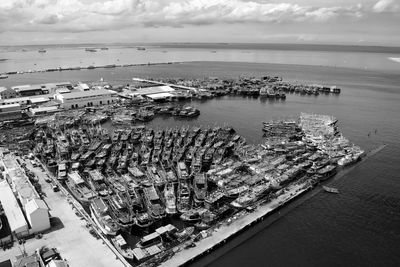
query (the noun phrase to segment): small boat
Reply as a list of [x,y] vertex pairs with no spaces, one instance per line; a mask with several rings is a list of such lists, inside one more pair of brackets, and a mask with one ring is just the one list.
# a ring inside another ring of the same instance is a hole
[[165,188],[164,191],[164,196],[166,204],[166,212],[168,215],[172,215],[176,213],[177,212],[176,205],[176,198],[174,190],[174,186],[172,183],[168,183]]
[[108,213],[108,207],[106,203],[101,198],[97,198],[92,200],[90,207],[91,214],[93,219],[96,224],[104,234],[109,235],[116,235],[118,230],[120,229],[118,225],[111,217]]
[[335,188],[324,186],[321,187],[323,188],[325,192],[337,194],[339,194],[339,190]]
[[41,53],[46,53],[46,50],[44,49],[39,49],[38,52]]
[[0,79],[4,79],[8,78],[8,75],[2,74],[0,74]]
[[193,210],[189,210],[181,215],[180,218],[182,221],[189,222],[197,222],[201,220],[201,217],[198,211]]
[[129,247],[125,240],[121,235],[114,236],[116,237],[111,238],[111,242],[112,242],[114,246],[121,255],[126,258],[130,260],[133,260],[134,258],[133,250]]

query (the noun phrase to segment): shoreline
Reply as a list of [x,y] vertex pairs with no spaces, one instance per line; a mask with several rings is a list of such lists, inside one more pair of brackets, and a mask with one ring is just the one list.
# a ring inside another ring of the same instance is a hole
[[285,188],[282,194],[267,203],[260,204],[258,208],[252,212],[244,215],[229,224],[225,222],[209,236],[197,242],[195,247],[182,250],[175,254],[168,260],[162,263],[160,266],[170,267],[179,266],[183,266],[192,262],[227,242],[230,239],[251,227],[264,219],[264,217],[278,210],[305,193],[312,189],[314,186],[305,182],[304,183],[291,185],[290,188]]

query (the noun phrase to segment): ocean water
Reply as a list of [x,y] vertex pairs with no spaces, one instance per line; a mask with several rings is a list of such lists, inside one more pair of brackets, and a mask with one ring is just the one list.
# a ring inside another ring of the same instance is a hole
[[[343,90],[340,95],[301,96],[296,94],[288,94],[285,101],[265,101],[260,99],[228,96],[203,102],[193,101],[187,104],[199,107],[202,113],[197,119],[181,120],[160,116],[149,123],[154,128],[187,124],[194,125],[231,125],[251,143],[263,142],[261,127],[261,121],[289,117],[298,116],[300,112],[310,112],[334,115],[339,121],[339,127],[343,134],[353,142],[368,151],[383,143],[388,144],[386,148],[366,161],[359,164],[342,178],[331,182],[331,186],[338,188],[341,192],[338,196],[321,192],[310,198],[304,197],[282,209],[253,228],[241,234],[207,256],[193,263],[194,266],[337,266],[400,266],[400,260],[400,208],[400,77],[396,71],[397,63],[389,60],[384,52],[372,53],[371,58],[378,57],[386,64],[395,64],[388,68],[377,65],[366,70],[360,65],[342,67],[336,66],[330,62],[329,66],[311,65],[298,60],[292,64],[274,64],[260,63],[259,59],[242,59],[249,62],[225,62],[231,60],[218,60],[217,55],[225,51],[213,53],[207,48],[210,58],[199,59],[193,58],[189,61],[214,59],[214,61],[192,62],[169,65],[158,65],[123,68],[14,75],[0,82],[7,86],[30,83],[40,83],[56,81],[74,81],[106,79],[128,84],[132,77],[236,77],[241,74],[258,76],[268,74],[277,75],[294,82],[319,83],[329,85],[337,85]],[[321,51],[333,57],[332,52]],[[262,49],[260,53],[270,52]],[[284,61],[285,54],[280,60]]]
[[[96,45],[67,45],[33,46],[0,47],[0,72],[39,70],[62,67],[86,67],[91,65],[124,64],[137,64],[167,62],[212,61],[246,62],[292,64],[355,68],[369,70],[382,70],[387,72],[400,73],[400,64],[395,59],[400,56],[400,48],[342,46],[292,45],[228,44],[169,44],[159,45],[151,44],[143,46],[146,50],[137,50],[138,45]],[[97,52],[87,52],[84,48],[94,48],[98,48]],[[38,49],[46,49],[47,53],[39,53]],[[100,50],[99,48],[107,46],[109,50]]]

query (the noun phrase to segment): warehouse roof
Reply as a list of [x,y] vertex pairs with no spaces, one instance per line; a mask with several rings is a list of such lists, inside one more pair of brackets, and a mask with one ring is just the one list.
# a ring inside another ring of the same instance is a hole
[[8,220],[10,227],[11,231],[19,233],[28,229],[28,225],[15,197],[7,181],[2,181],[0,184],[0,201]]
[[39,199],[31,199],[25,206],[25,208],[26,214],[30,214],[37,210],[41,209],[42,210],[48,210],[48,208],[44,202],[43,200]]
[[66,94],[61,94],[60,97],[64,99],[72,99],[89,97],[96,96],[106,95],[115,94],[115,92],[103,89],[98,89],[100,90],[93,90],[85,91],[73,92]]
[[154,87],[150,87],[138,89],[135,93],[142,95],[147,95],[163,93],[171,92],[175,91],[174,89],[169,86],[156,86]]
[[154,100],[164,99],[168,97],[170,97],[174,96],[170,93],[166,92],[167,93],[160,93],[147,95],[147,97],[148,97]]

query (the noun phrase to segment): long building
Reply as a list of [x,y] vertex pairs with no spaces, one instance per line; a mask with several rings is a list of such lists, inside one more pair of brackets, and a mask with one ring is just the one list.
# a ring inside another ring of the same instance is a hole
[[[30,226],[26,233],[22,231],[18,232],[13,231],[17,234],[23,235],[30,233],[35,233],[43,231],[50,228],[50,222],[48,209],[45,203],[40,198],[34,187],[29,180],[24,171],[19,165],[15,158],[10,154],[2,154],[2,163],[6,180],[8,181],[13,192],[14,198],[17,197],[22,207]],[[4,189],[7,194],[7,199],[11,199],[9,203],[14,203],[8,191]],[[17,206],[13,205],[15,210],[18,205],[18,210],[20,207],[17,201]],[[6,217],[10,220],[9,216]],[[12,213],[10,216],[14,216]],[[22,222],[20,222],[21,226]]]
[[60,103],[62,108],[67,109],[74,109],[78,108],[105,105],[111,104],[115,102],[117,98],[116,92],[103,89],[94,90],[74,92],[63,94],[55,94],[54,97]]
[[20,104],[8,104],[4,105],[0,105],[0,121],[9,120],[18,119],[22,118],[22,113]]

